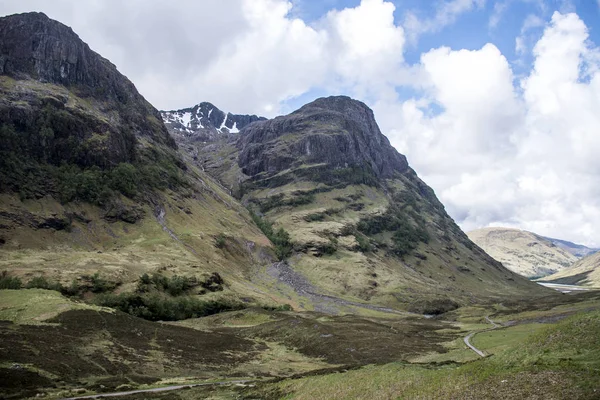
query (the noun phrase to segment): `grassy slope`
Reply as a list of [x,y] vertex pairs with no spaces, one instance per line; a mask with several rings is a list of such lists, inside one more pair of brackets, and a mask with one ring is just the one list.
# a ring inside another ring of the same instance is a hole
[[[26,281],[34,276],[43,275],[67,284],[83,275],[92,275],[96,272],[110,280],[124,283],[120,290],[128,290],[141,274],[162,270],[167,274],[194,275],[217,272],[225,278],[227,289],[224,293],[253,298],[262,303],[275,303],[284,301],[268,294],[266,289],[247,283],[255,268],[271,262],[270,243],[253,224],[247,211],[207,177],[201,175],[203,180],[193,197],[186,197],[174,192],[166,192],[155,200],[164,205],[166,226],[175,234],[178,240],[169,235],[154,216],[155,210],[148,205],[144,206],[145,218],[134,224],[119,222],[110,223],[102,219],[101,210],[88,204],[76,203],[62,205],[49,197],[37,200],[19,200],[16,196],[0,195],[0,212],[19,214],[26,210],[39,220],[54,215],[61,217],[71,212],[85,215],[91,222],[74,220],[69,230],[36,229],[8,220],[2,221],[8,228],[0,230],[0,235],[6,242],[0,248],[0,269],[21,277]],[[215,238],[221,234],[226,236],[225,246],[219,249],[215,247]]]
[[552,275],[544,278],[543,281],[559,283],[579,285],[600,288],[600,253],[595,253],[582,259],[567,269]]
[[299,399],[356,399],[363,398],[380,399],[399,398],[422,399],[445,398],[478,399],[519,399],[523,398],[548,399],[576,398],[581,399],[595,398],[600,391],[600,312],[577,315],[551,326],[534,324],[509,328],[483,334],[474,342],[496,355],[492,357],[462,365],[431,368],[396,363],[383,366],[373,366],[344,373],[292,380],[266,386],[247,397]]
[[[354,249],[356,242],[353,235],[343,235],[342,228],[347,225],[355,224],[365,215],[382,213],[389,204],[389,199],[382,190],[364,185],[351,185],[344,188],[314,194],[314,201],[306,205],[278,207],[268,211],[264,217],[274,222],[276,228],[283,227],[289,232],[294,242],[309,250],[304,253],[298,253],[289,260],[292,266],[322,291],[358,301],[369,301],[376,304],[407,308],[409,304],[438,297],[456,299],[494,297],[509,295],[524,296],[529,289],[532,294],[542,290],[532,288],[518,276],[506,270],[483,267],[480,260],[473,257],[473,252],[455,239],[449,242],[439,241],[439,233],[435,233],[428,244],[421,243],[415,252],[426,255],[426,260],[410,255],[401,260],[387,255],[385,251],[374,253],[363,253]],[[318,189],[324,185],[310,182],[298,182],[271,189],[252,191],[251,198],[262,200],[283,193],[285,199],[292,198],[300,192]],[[336,236],[338,243],[335,254],[315,257],[316,248],[329,242],[331,236]],[[423,210],[422,216],[426,219],[430,231],[435,232],[439,229],[435,215]],[[306,221],[307,215],[323,213],[328,210],[339,210],[319,221]],[[360,212],[347,207],[347,203],[338,199],[354,196],[353,204],[362,204],[364,208]]]

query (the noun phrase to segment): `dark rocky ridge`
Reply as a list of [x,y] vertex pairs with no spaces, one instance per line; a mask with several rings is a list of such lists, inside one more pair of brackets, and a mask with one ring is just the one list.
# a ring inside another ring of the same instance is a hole
[[[49,18],[44,13],[33,13],[18,14],[0,18],[0,75],[6,75],[19,81],[28,79],[65,86],[79,97],[91,97],[104,102],[106,107],[105,112],[115,110],[122,114],[121,128],[127,127],[134,135],[147,137],[156,142],[175,148],[175,143],[163,125],[147,117],[160,120],[160,114],[140,95],[131,81],[117,71],[115,66],[95,52],[75,34],[71,28]],[[12,118],[13,113],[5,109],[11,105],[4,103],[0,110],[3,122],[19,122],[28,119],[21,113]],[[51,106],[62,107],[67,102],[60,98]],[[34,109],[47,104],[34,104]]]
[[185,183],[181,177],[186,166],[176,151],[177,145],[162,122],[160,114],[137,90],[132,82],[119,72],[113,64],[93,51],[70,28],[39,13],[23,13],[0,18],[0,192],[18,192],[21,198],[38,198],[49,195],[63,202],[78,200],[104,205],[119,192],[131,198],[158,188],[175,188]]
[[250,125],[243,130],[237,145],[240,150],[239,164],[245,174],[253,176],[263,173],[273,175],[284,170],[307,164],[325,163],[331,168],[366,167],[379,179],[392,178],[407,171],[408,165],[406,158],[395,150],[379,129],[375,121],[373,113],[365,104],[345,96],[334,96],[317,100],[288,115]]

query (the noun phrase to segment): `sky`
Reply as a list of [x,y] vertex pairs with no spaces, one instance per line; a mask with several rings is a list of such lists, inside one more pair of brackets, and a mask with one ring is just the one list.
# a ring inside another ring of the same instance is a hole
[[225,111],[271,117],[290,112],[320,96],[344,94],[360,100],[372,107],[381,130],[443,202],[448,212],[465,231],[488,226],[513,227],[600,248],[600,17],[600,0],[110,0],[0,0],[0,15],[37,10],[72,27],[90,47],[113,62],[158,109],[181,109],[208,100]]

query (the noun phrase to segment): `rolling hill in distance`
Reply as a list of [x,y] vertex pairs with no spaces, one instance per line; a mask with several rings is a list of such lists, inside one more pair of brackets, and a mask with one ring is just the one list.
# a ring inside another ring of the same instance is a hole
[[495,259],[512,271],[529,278],[540,278],[564,270],[572,265],[579,259],[571,249],[580,254],[589,248],[570,246],[568,250],[565,246],[559,246],[555,244],[556,240],[546,238],[531,232],[508,228],[498,228],[492,227],[475,230],[468,233],[469,238]]

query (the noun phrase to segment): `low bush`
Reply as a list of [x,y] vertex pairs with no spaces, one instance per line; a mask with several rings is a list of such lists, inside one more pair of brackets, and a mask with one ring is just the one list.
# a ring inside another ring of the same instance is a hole
[[254,213],[252,209],[249,209],[252,219],[265,235],[275,246],[275,252],[280,261],[287,258],[291,255],[293,247],[289,233],[288,233],[282,228],[276,231],[274,231],[271,223],[265,219]]
[[215,238],[215,244],[214,242],[215,247],[221,249],[225,247],[226,245],[227,238],[224,233],[219,233]]
[[286,206],[295,207],[312,203],[315,199],[315,195],[312,193],[303,193],[299,192],[301,193],[295,195],[288,199],[284,199],[284,194],[278,194],[270,197],[265,200],[259,201],[254,201],[259,204],[259,209],[261,213],[265,213],[275,208]]
[[0,273],[0,289],[20,289],[22,286],[22,282],[20,278],[16,277],[10,276],[7,271],[2,271],[2,273]]
[[186,276],[174,275],[170,277],[165,276],[159,273],[155,273],[151,275],[146,273],[139,277],[136,293],[142,293],[159,292],[166,293],[175,297],[189,293],[190,290],[201,286],[203,289],[201,294],[208,292],[206,291],[214,292],[223,290],[224,279],[217,273],[215,272],[201,280],[194,276],[190,277]]
[[356,229],[360,232],[366,235],[375,235],[384,232],[394,232],[392,239],[391,253],[401,257],[408,254],[416,248],[420,242],[428,243],[430,237],[425,228],[426,221],[412,210],[407,208],[411,205],[396,203],[392,203],[384,213],[380,215],[373,215],[362,218],[357,224]]
[[245,308],[243,304],[221,299],[217,300],[205,301],[189,296],[172,297],[159,293],[155,292],[142,294],[138,293],[124,293],[119,295],[109,294],[105,294],[97,297],[96,302],[98,305],[117,309],[137,317],[152,321],[173,321],[206,316],[226,311],[239,310]]
[[275,306],[267,305],[263,305],[260,307],[268,311],[293,311],[293,307],[289,304],[286,304],[282,305]]
[[59,282],[49,281],[46,277],[42,276],[37,276],[28,281],[25,288],[36,288],[41,289],[52,290],[57,291],[62,293],[66,289]]
[[357,244],[356,249],[364,253],[366,253],[372,251],[372,246],[370,241],[368,237],[362,234],[356,232],[355,237]]
[[338,247],[338,242],[336,238],[334,237],[330,237],[328,242],[324,244],[319,245],[317,248],[318,252],[319,252],[318,256],[323,255],[331,255],[335,253],[337,251]]

